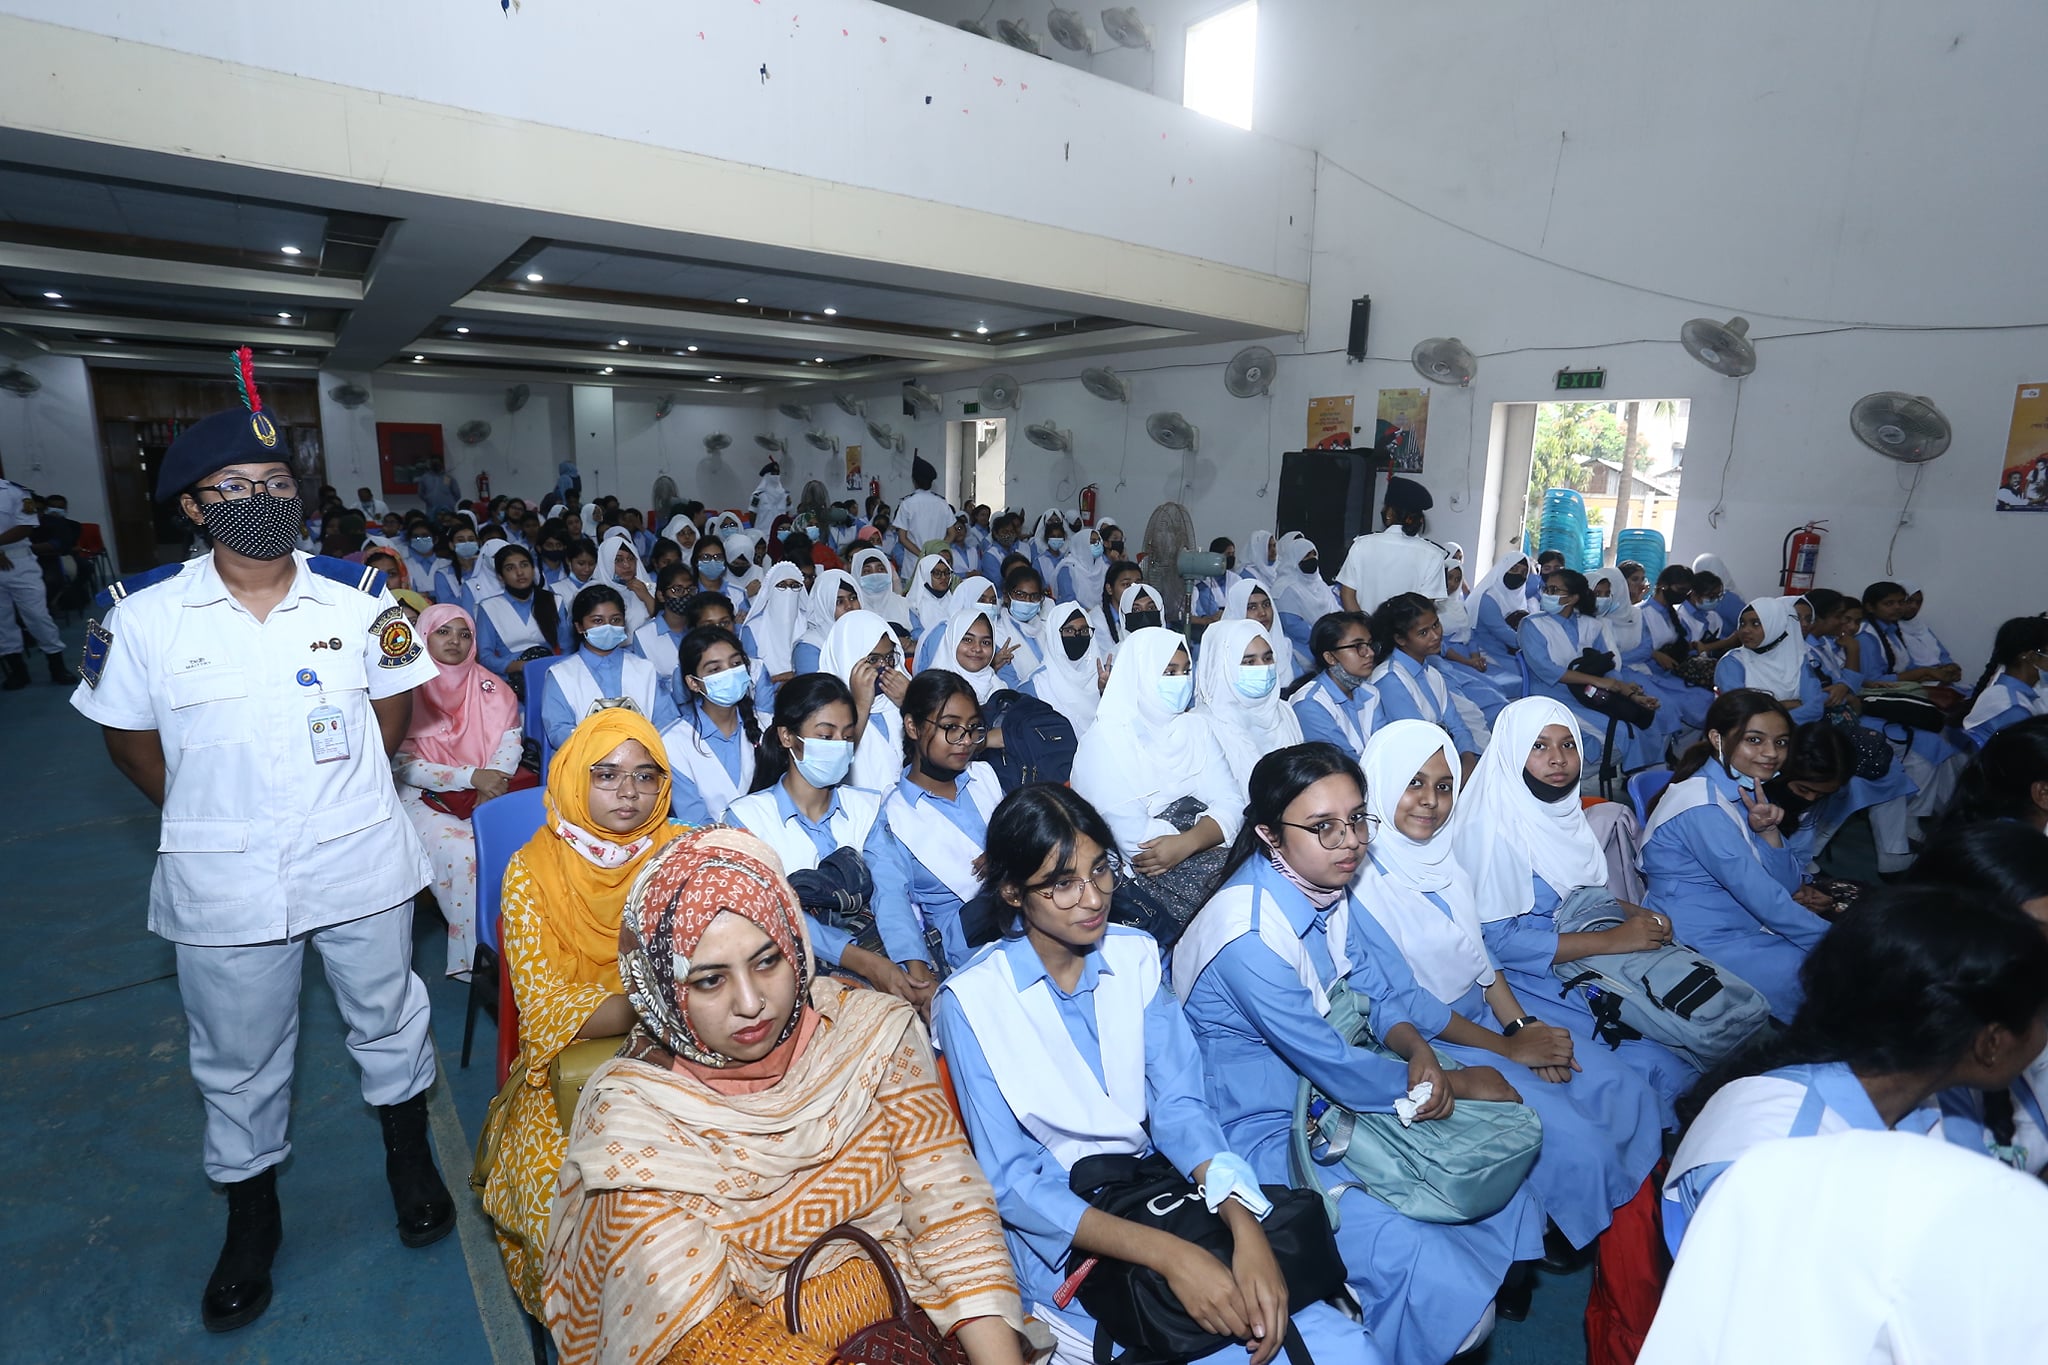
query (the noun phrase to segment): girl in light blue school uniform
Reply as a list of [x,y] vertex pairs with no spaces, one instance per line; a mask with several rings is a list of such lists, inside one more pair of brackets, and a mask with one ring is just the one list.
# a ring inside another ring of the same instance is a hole
[[[1208,1098],[1231,1149],[1243,1156],[1263,1183],[1291,1183],[1290,1133],[1298,1083],[1304,1077],[1329,1099],[1356,1112],[1386,1113],[1428,1085],[1412,1117],[1421,1124],[1446,1116],[1457,1099],[1519,1099],[1499,1070],[1484,1065],[1444,1071],[1412,1016],[1430,1013],[1396,949],[1362,956],[1354,943],[1385,939],[1352,886],[1367,851],[1364,780],[1355,761],[1334,746],[1312,743],[1267,754],[1253,770],[1248,814],[1217,891],[1191,922],[1172,953],[1172,980],[1204,1058]],[[1336,1233],[1348,1280],[1373,1338],[1396,1365],[1437,1365],[1479,1343],[1491,1329],[1494,1297],[1513,1263],[1542,1256],[1543,1211],[1527,1182],[1500,1211],[1470,1224],[1434,1224],[1411,1219],[1354,1184],[1338,1195]],[[1351,1044],[1326,1022],[1330,992],[1340,981],[1369,999],[1375,1032],[1400,1061]],[[1336,1188],[1350,1177],[1341,1163],[1314,1171],[1324,1188]]]
[[1963,724],[1966,731],[1979,746],[1999,731],[2034,716],[2048,714],[2048,689],[2041,686],[2043,666],[2048,663],[2048,619],[2031,616],[2010,619],[1999,627],[1988,663],[1975,689],[1973,704]]
[[[1904,619],[1911,606],[1908,587],[1881,580],[1866,587],[1863,597],[1865,620],[1858,637],[1860,664],[1864,685],[1909,682],[1960,688],[1961,672],[1929,632],[1908,633]],[[1946,809],[1953,794],[1955,779],[1966,757],[1960,735],[1951,730],[1919,729],[1893,725],[1890,732],[1908,736],[1902,767],[1917,789],[1905,812],[1903,835],[1908,841],[1919,836],[1919,822]],[[1879,870],[1885,873],[1900,871],[1904,863],[1880,849]]]
[[1284,691],[1301,677],[1316,670],[1308,650],[1313,622],[1305,623],[1277,612],[1272,598],[1264,584],[1248,574],[1230,584],[1224,593],[1223,620],[1248,619],[1259,623],[1275,646],[1279,685]]
[[1332,743],[1358,761],[1378,720],[1379,694],[1369,680],[1377,665],[1370,618],[1361,613],[1336,611],[1325,614],[1316,623],[1310,639],[1311,657],[1317,661],[1317,671],[1299,678],[1283,696],[1293,708],[1306,740]]
[[679,642],[672,694],[679,709],[679,719],[661,732],[670,774],[672,816],[693,828],[716,823],[733,801],[751,789],[761,728],[756,717],[751,663],[739,639],[723,627],[710,626],[690,630]]
[[1454,542],[1445,543],[1453,557],[1446,567],[1446,596],[1435,604],[1441,630],[1440,665],[1450,688],[1479,711],[1485,726],[1490,726],[1501,708],[1523,692],[1518,673],[1511,656],[1490,654],[1477,640],[1477,623],[1484,595],[1472,593],[1465,583],[1462,548]]
[[[1548,695],[1569,707],[1580,721],[1587,762],[1599,762],[1609,721],[1586,704],[1575,692],[1579,686],[1592,685],[1623,693],[1661,712],[1661,703],[1644,676],[1623,669],[1620,650],[1598,615],[1598,600],[1584,575],[1562,568],[1545,575],[1535,611],[1525,618],[1518,630],[1519,655],[1530,695]],[[1644,729],[1623,725],[1616,726],[1616,743],[1623,746],[1621,765],[1627,772],[1661,763],[1672,723],[1661,716]],[[1572,667],[1587,649],[1605,652],[1614,658],[1613,672],[1605,675],[1584,673]]]
[[1520,683],[1514,672],[1514,660],[1520,646],[1517,630],[1522,618],[1534,609],[1527,592],[1532,575],[1530,559],[1519,550],[1512,550],[1488,568],[1473,585],[1471,642],[1489,661],[1488,673],[1501,669],[1505,679],[1513,680],[1513,689],[1519,694]]
[[680,719],[670,688],[661,684],[654,665],[631,649],[626,624],[626,606],[617,589],[595,583],[578,594],[572,608],[572,647],[566,658],[550,667],[543,679],[542,722],[549,749],[561,748],[576,725],[603,701],[629,700],[660,731]]
[[1391,646],[1387,659],[1371,675],[1385,720],[1415,719],[1445,728],[1468,773],[1486,746],[1485,730],[1474,732],[1446,675],[1440,654],[1442,635],[1440,619],[1433,603],[1419,594],[1399,594],[1380,605],[1373,614],[1374,634],[1381,644]]
[[1801,1001],[1799,967],[1827,930],[1827,924],[1793,897],[1804,881],[1802,864],[1778,830],[1783,813],[1760,788],[1782,769],[1790,748],[1792,724],[1782,705],[1761,691],[1747,689],[1722,695],[1708,712],[1705,738],[1686,755],[1651,812],[1641,853],[1648,906],[1670,919],[1676,938],[1705,954],[1765,995],[1776,1018],[1789,1020]]
[[1958,898],[1955,887],[1908,886],[1867,895],[1814,952],[1806,972],[1810,992],[1786,1031],[1738,1062],[1690,1127],[1670,1164],[1663,1188],[1662,1219],[1668,1245],[1677,1253],[1693,1215],[1716,1179],[1744,1153],[1767,1141],[1855,1130],[1913,1132],[1983,1150],[1975,1132],[1945,1130],[1936,1096],[1955,1087],[1984,1092],[2009,1087],[2048,1043],[2048,942],[2036,921],[1998,895]]
[[[1189,1243],[1168,1241],[1152,1268],[1177,1276],[1190,1266],[1229,1274],[1250,1347],[1279,1339],[1287,1325],[1260,1309],[1284,1288],[1258,1226],[1270,1205],[1250,1164],[1232,1149],[1204,1095],[1201,1057],[1178,1002],[1163,982],[1158,945],[1148,934],[1108,923],[1114,837],[1094,809],[1067,788],[1039,785],[1007,798],[990,827],[988,869],[1002,922],[977,927],[988,940],[940,991],[934,1021],[975,1151],[995,1190],[1022,1296],[1031,1313],[1052,1328],[1062,1364],[1092,1361],[1097,1326],[1078,1301],[1056,1303],[1070,1256],[1112,1249],[1116,1222],[1072,1191],[1069,1174],[1082,1159],[1095,1154],[1162,1157],[1189,1179],[1228,1224],[1239,1253],[1225,1269]],[[1385,1359],[1366,1330],[1327,1303],[1293,1304],[1293,1322],[1315,1360],[1381,1364]],[[1195,1359],[1199,1365],[1235,1365],[1247,1348],[1234,1344]]]
[[1542,1119],[1545,1143],[1528,1179],[1550,1219],[1571,1247],[1584,1249],[1608,1226],[1614,1211],[1634,1197],[1662,1153],[1660,1102],[1643,1077],[1603,1046],[1580,1047],[1553,1016],[1554,989],[1523,1001],[1488,952],[1473,885],[1454,855],[1450,824],[1461,784],[1448,737],[1441,729],[1415,720],[1384,725],[1368,744],[1365,759],[1367,810],[1378,822],[1356,892],[1384,934],[1373,939],[1357,922],[1351,926],[1353,956],[1378,961],[1393,947],[1423,990],[1406,1016],[1447,1055],[1466,1064],[1493,1066]]
[[[1502,710],[1487,754],[1481,757],[1452,830],[1455,857],[1472,880],[1486,950],[1522,1002],[1535,1002],[1548,1020],[1572,1032],[1576,1051],[1611,1048],[1597,1033],[1595,1017],[1578,991],[1565,995],[1553,967],[1597,954],[1625,954],[1657,948],[1671,941],[1670,923],[1660,914],[1622,903],[1629,917],[1621,927],[1594,933],[1560,933],[1555,921],[1555,910],[1579,887],[1606,885],[1609,875],[1605,855],[1585,816],[1578,795],[1582,765],[1576,720],[1566,708],[1548,698],[1525,698]],[[1675,1101],[1699,1080],[1696,1067],[1663,1045],[1642,1037],[1623,1040],[1613,1055],[1646,1080],[1657,1095],[1665,1128],[1675,1127]]]

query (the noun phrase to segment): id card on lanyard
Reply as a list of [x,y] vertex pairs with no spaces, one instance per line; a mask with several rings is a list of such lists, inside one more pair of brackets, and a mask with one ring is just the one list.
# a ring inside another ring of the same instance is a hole
[[326,702],[322,685],[313,669],[303,668],[296,674],[296,681],[302,688],[321,689],[318,702],[309,710],[306,720],[314,763],[321,764],[346,760],[350,755],[345,716],[341,710]]

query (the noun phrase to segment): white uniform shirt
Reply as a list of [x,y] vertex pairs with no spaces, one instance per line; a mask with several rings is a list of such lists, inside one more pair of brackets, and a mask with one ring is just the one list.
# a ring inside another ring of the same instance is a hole
[[[26,526],[32,531],[40,526],[39,516],[26,510],[29,490],[8,480],[0,479],[0,533]],[[12,569],[31,568],[40,578],[40,570],[27,537],[0,546],[0,556],[5,558]]]
[[1380,533],[1360,536],[1351,545],[1335,581],[1352,589],[1362,611],[1369,613],[1392,596],[1413,592],[1437,602],[1447,594],[1445,571],[1448,556],[1441,546],[1423,537],[1413,537],[1392,529]]
[[924,545],[930,541],[943,539],[956,519],[954,510],[944,499],[930,490],[918,490],[903,500],[896,510],[893,521],[894,528],[909,534],[921,553]]
[[[151,886],[149,929],[175,943],[235,945],[277,942],[403,904],[430,879],[431,866],[409,820],[402,816],[372,701],[400,694],[436,676],[436,670],[377,571],[345,561],[294,554],[298,573],[285,596],[261,623],[228,592],[208,553],[143,586],[131,580],[109,591],[113,609],[95,623],[73,707],[103,727],[157,731],[167,764],[159,856]],[[313,733],[316,709],[339,712],[347,757],[316,763],[316,741],[333,744],[332,728]]]

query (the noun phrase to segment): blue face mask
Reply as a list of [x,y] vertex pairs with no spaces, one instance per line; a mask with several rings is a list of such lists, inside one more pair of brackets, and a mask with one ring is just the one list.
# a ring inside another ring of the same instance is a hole
[[1176,676],[1162,676],[1157,681],[1158,694],[1170,711],[1176,714],[1183,712],[1187,709],[1192,699],[1194,684],[1192,676],[1185,674]]
[[1043,604],[1039,601],[1011,601],[1007,608],[1015,621],[1022,623],[1028,623],[1039,616]]
[[752,687],[752,679],[748,670],[743,667],[735,667],[699,679],[706,696],[711,702],[723,706],[732,706],[748,695]]
[[1065,537],[1056,535],[1048,537],[1046,542],[1048,549],[1056,552],[1062,550],[1066,542]]
[[1237,672],[1236,686],[1241,695],[1254,700],[1262,699],[1272,693],[1277,684],[1277,665],[1240,665]]
[[480,553],[481,546],[474,542],[457,542],[452,547],[453,552],[457,558],[466,561],[475,559]]
[[1554,615],[1561,614],[1564,609],[1563,598],[1546,593],[1538,597],[1537,604],[1540,612],[1547,615]]
[[864,574],[858,579],[861,590],[868,595],[879,595],[889,591],[893,583],[892,576],[885,572]]
[[424,556],[432,552],[435,545],[434,539],[430,536],[414,536],[409,539],[409,546],[415,554]]
[[1609,597],[1604,599],[1598,599],[1598,615],[1605,617],[1613,616],[1619,613],[1623,605],[1619,598]]
[[697,573],[700,580],[713,583],[721,581],[726,572],[726,565],[723,561],[707,559],[697,565]]
[[802,756],[795,759],[796,770],[814,787],[827,788],[835,786],[846,778],[853,760],[855,747],[852,741],[806,737],[802,741],[804,751]]
[[1089,546],[1091,558],[1098,559],[1103,558],[1106,552],[1106,547],[1101,541],[1097,540]]
[[584,630],[585,643],[594,650],[604,652],[616,649],[625,643],[627,636],[626,626],[619,624],[603,624]]

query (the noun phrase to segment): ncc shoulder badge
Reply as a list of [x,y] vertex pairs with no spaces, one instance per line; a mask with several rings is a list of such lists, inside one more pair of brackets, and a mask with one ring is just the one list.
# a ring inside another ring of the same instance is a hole
[[420,657],[422,649],[411,623],[405,618],[402,608],[393,605],[380,614],[370,629],[377,642],[380,656],[377,664],[384,668],[398,668],[408,666]]
[[80,667],[80,675],[89,687],[97,688],[114,641],[112,634],[96,620],[88,620],[87,637]]

